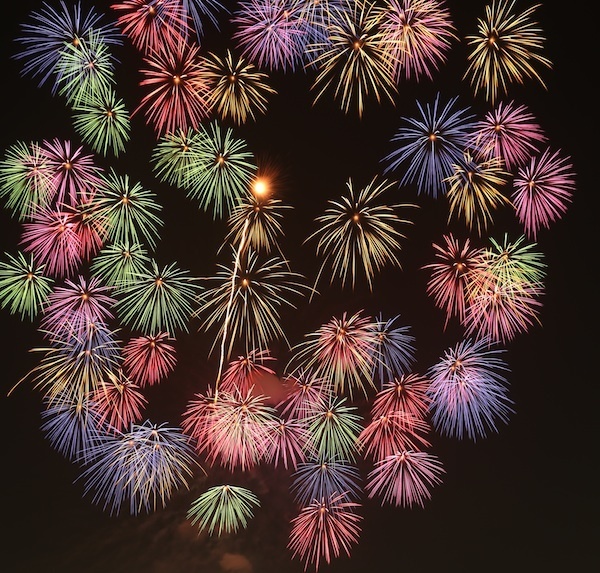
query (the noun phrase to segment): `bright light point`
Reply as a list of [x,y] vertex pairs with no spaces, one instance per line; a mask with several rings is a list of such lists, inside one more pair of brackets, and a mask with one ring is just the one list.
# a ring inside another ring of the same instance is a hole
[[260,179],[259,179],[254,182],[253,187],[254,194],[261,195],[267,192],[267,185],[264,180]]

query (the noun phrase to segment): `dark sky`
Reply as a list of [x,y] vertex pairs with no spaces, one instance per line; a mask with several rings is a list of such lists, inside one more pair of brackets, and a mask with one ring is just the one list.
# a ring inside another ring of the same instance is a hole
[[[599,566],[592,544],[598,542],[596,476],[592,470],[597,452],[597,369],[592,369],[597,345],[597,288],[592,233],[596,189],[591,186],[597,163],[594,77],[598,63],[593,60],[590,6],[581,0],[567,3],[546,2],[534,13],[547,39],[545,55],[553,62],[553,69],[542,71],[548,90],[532,82],[514,92],[514,98],[530,107],[552,144],[572,158],[578,186],[567,214],[538,238],[548,267],[541,323],[507,345],[510,391],[516,412],[498,433],[476,443],[433,436],[434,450],[444,463],[446,474],[425,509],[396,510],[365,499],[363,531],[350,559],[343,557],[321,570],[333,573],[351,573],[369,570],[426,573],[441,570],[460,573],[500,571],[590,571]],[[239,477],[261,498],[261,507],[245,532],[219,539],[199,536],[184,518],[190,502],[209,484],[227,478],[223,471],[212,467],[205,481],[200,474],[190,490],[177,493],[167,508],[151,515],[111,517],[84,497],[77,469],[53,450],[40,431],[41,395],[26,383],[7,398],[8,390],[37,363],[30,349],[41,341],[34,325],[0,311],[2,380],[0,420],[3,432],[1,569],[6,572],[215,573],[228,570],[228,554],[244,554],[256,573],[301,572],[303,565],[286,550],[289,522],[293,514],[289,474],[265,467]],[[261,163],[276,172],[277,192],[294,210],[284,222],[284,250],[295,270],[314,278],[314,247],[302,244],[328,200],[339,197],[349,176],[364,185],[378,172],[401,116],[415,112],[415,100],[429,101],[438,90],[449,98],[457,94],[477,111],[486,109],[460,78],[466,66],[465,46],[455,44],[448,61],[432,82],[401,87],[395,106],[369,101],[364,118],[346,116],[327,98],[312,107],[309,77],[301,72],[272,74],[278,95],[270,100],[267,116],[238,129]],[[400,200],[420,203],[401,252],[402,269],[377,276],[374,291],[327,289],[314,301],[284,315],[287,334],[292,343],[342,311],[399,314],[416,339],[417,369],[424,372],[457,339],[454,331],[443,332],[443,318],[425,294],[427,276],[420,268],[434,257],[431,245],[447,231],[445,204],[406,192]],[[140,117],[134,119],[126,156],[110,163],[159,194],[165,223],[156,257],[164,263],[175,262],[200,277],[214,272],[226,226],[195,209],[181,191],[158,183],[148,162],[156,139]],[[2,21],[3,124],[0,133],[2,153],[14,142],[58,138],[77,140],[63,101],[29,78],[20,78],[20,64],[12,60],[20,25],[41,2],[28,0],[12,4]],[[171,379],[148,391],[148,418],[177,425],[184,406],[214,374],[216,362],[205,353],[211,342],[193,327],[178,339],[178,366]],[[135,53],[126,42],[119,50],[118,85],[133,110],[140,96]],[[484,14],[485,1],[447,1],[460,37],[476,32],[476,18]],[[4,209],[0,213],[3,252],[16,252],[20,226]],[[515,230],[514,223],[499,216],[492,237]],[[285,364],[284,346],[273,349],[280,371]],[[112,18],[108,1],[94,4]],[[224,34],[210,34],[215,43],[224,41]]]

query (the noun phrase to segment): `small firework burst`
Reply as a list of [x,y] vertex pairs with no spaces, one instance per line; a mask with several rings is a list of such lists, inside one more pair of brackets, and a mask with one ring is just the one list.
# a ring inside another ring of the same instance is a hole
[[140,336],[129,340],[123,349],[123,368],[129,377],[142,387],[156,384],[164,380],[175,368],[177,361],[174,343],[175,339],[166,332],[160,332],[155,335]]

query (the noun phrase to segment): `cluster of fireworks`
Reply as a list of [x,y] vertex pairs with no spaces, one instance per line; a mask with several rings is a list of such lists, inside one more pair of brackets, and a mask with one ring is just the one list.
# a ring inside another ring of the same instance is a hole
[[[86,494],[111,513],[155,511],[200,471],[215,465],[244,472],[268,463],[291,472],[290,493],[299,509],[288,534],[291,556],[316,569],[352,548],[361,535],[361,495],[400,507],[424,506],[445,472],[428,439],[433,431],[457,439],[480,440],[508,421],[514,405],[509,396],[504,346],[539,321],[546,267],[535,238],[566,213],[576,186],[570,158],[552,146],[529,108],[507,97],[511,85],[532,81],[543,87],[542,73],[552,67],[543,54],[544,36],[533,16],[537,5],[521,10],[510,0],[491,0],[474,23],[475,34],[461,37],[443,0],[250,0],[221,4],[214,0],[122,0],[103,13],[61,1],[33,11],[16,39],[22,72],[65,102],[72,113],[72,127],[81,144],[58,138],[11,144],[0,159],[0,200],[22,227],[19,249],[0,260],[0,306],[36,326],[43,338],[38,365],[23,377],[43,394],[42,430],[52,446],[80,468]],[[287,205],[260,186],[258,161],[235,128],[268,113],[268,101],[276,92],[268,78],[301,71],[313,78],[314,104],[330,96],[344,113],[362,116],[366,106],[393,100],[402,81],[433,80],[454,45],[464,41],[470,51],[463,78],[490,109],[482,118],[453,98],[416,103],[414,115],[402,117],[389,155],[381,158],[382,173],[361,189],[349,178],[346,191],[329,203],[306,242],[313,245],[320,266],[313,281],[292,270],[280,247]],[[426,292],[447,320],[461,325],[464,337],[427,370],[415,372],[415,339],[399,318],[345,311],[293,345],[286,337],[281,311],[318,296],[320,283],[351,290],[361,281],[373,290],[374,278],[386,267],[399,267],[404,228],[414,205],[389,203],[390,189],[405,186],[448,204],[448,221],[462,221],[469,239],[449,233],[433,246],[436,260],[421,267],[430,273]],[[229,223],[223,246],[232,256],[212,277],[196,277],[175,263],[161,265],[155,256],[162,226],[160,196],[115,169],[100,168],[96,159],[126,155],[134,114],[142,114],[157,137],[150,163],[156,179],[181,191],[202,210]],[[204,391],[192,396],[177,425],[152,423],[144,417],[146,387],[165,382],[177,368],[177,338],[194,321],[209,336],[220,367]],[[212,486],[189,506],[188,520],[212,534],[232,533],[247,526],[261,500],[241,484]],[[117,45],[139,52],[144,64],[138,85],[145,93],[130,114],[115,79]],[[496,209],[511,208],[524,233],[517,237],[488,238]],[[234,27],[230,47],[218,54],[203,44],[206,25],[218,28],[224,18]],[[283,340],[290,350],[284,372],[276,372],[269,346]],[[276,377],[286,396],[275,402],[260,384],[265,377]],[[365,415],[354,401],[359,395],[371,405]],[[371,468],[362,485],[359,458]]]

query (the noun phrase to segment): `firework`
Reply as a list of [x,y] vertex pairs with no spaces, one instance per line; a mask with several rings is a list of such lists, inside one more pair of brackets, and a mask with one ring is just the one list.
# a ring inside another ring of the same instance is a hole
[[65,396],[59,396],[54,400],[44,399],[45,407],[41,415],[41,431],[54,449],[70,461],[86,463],[90,460],[90,450],[104,439],[105,431],[100,414],[94,401],[90,399],[86,399],[81,402],[69,394]]
[[231,21],[235,28],[232,39],[244,57],[259,69],[286,71],[294,71],[302,62],[307,37],[304,33],[305,26],[300,17],[298,4],[287,0],[251,0],[239,2],[231,17]]
[[277,418],[275,409],[267,405],[265,395],[255,395],[252,389],[246,393],[235,392],[235,394],[219,393],[213,409],[201,413],[209,416],[204,427],[204,442],[198,442],[198,453],[205,453],[208,461],[212,466],[218,459],[221,465],[232,470],[239,467],[242,471],[255,467],[258,463],[267,457],[272,445],[272,439],[271,429]]
[[239,125],[251,120],[255,121],[257,114],[266,114],[268,96],[277,93],[268,83],[268,75],[260,71],[252,64],[240,57],[237,57],[228,49],[223,59],[214,53],[209,53],[205,59],[205,76],[209,91],[209,104],[212,110],[217,113],[221,121],[226,121],[230,120]]
[[54,280],[44,274],[44,265],[37,265],[32,254],[27,257],[24,253],[19,251],[14,255],[5,252],[7,259],[0,261],[0,306],[4,309],[8,308],[10,314],[19,314],[22,320],[26,318],[33,321],[46,305],[53,286]]
[[193,475],[193,469],[197,464],[187,438],[181,432],[179,428],[154,424],[147,420],[141,424],[132,424],[129,431],[108,436],[89,453],[93,461],[86,466],[80,477],[85,483],[84,495],[91,495],[93,503],[102,504],[104,510],[110,509],[110,514],[118,514],[124,506],[128,506],[131,515],[137,515],[143,511],[150,512],[165,506],[175,490],[181,486],[188,488],[187,479]]
[[151,259],[149,268],[137,274],[130,283],[119,285],[114,293],[117,299],[116,310],[123,324],[130,326],[134,330],[139,330],[144,335],[156,335],[161,332],[175,333],[179,331],[188,331],[187,323],[194,311],[193,305],[200,291],[196,278],[190,275],[189,271],[180,269],[173,263],[160,268],[155,260]]
[[310,89],[315,92],[314,103],[321,99],[325,93],[333,90],[334,98],[338,101],[343,112],[347,114],[352,107],[358,112],[359,118],[363,116],[367,100],[374,97],[379,104],[384,98],[393,104],[397,89],[393,78],[395,61],[391,45],[379,28],[384,13],[383,8],[368,0],[359,0],[355,2],[343,0],[331,7],[327,41],[307,47],[308,54],[316,54],[311,64],[317,67],[318,73]]
[[200,126],[197,144],[193,149],[193,157],[188,174],[186,190],[188,198],[198,202],[201,210],[212,211],[215,218],[228,217],[232,211],[249,192],[249,186],[257,170],[253,156],[244,140],[234,136],[233,129],[221,126],[216,120],[209,124]]
[[82,262],[81,240],[77,232],[73,214],[66,211],[44,208],[37,209],[32,221],[23,224],[20,244],[26,253],[30,253],[39,265],[44,265],[45,273],[49,276],[55,278],[61,278],[70,276],[77,270]]
[[69,106],[76,106],[83,100],[90,98],[95,94],[112,89],[116,81],[114,75],[116,60],[110,51],[109,45],[102,41],[100,35],[94,32],[87,38],[80,41],[77,45],[67,44],[62,51],[55,67],[57,78],[58,94],[64,96]]
[[514,9],[516,0],[493,0],[485,9],[485,18],[478,18],[478,34],[466,36],[466,40],[472,51],[468,56],[469,65],[462,79],[469,79],[476,96],[483,91],[486,100],[494,104],[501,93],[505,93],[509,86],[514,83],[523,84],[525,79],[535,79],[545,88],[544,82],[536,69],[537,65],[552,68],[552,62],[540,53],[543,49],[545,39],[537,23],[532,20],[533,13],[541,4],[537,4],[518,14]]
[[214,287],[208,286],[199,297],[199,307],[195,315],[201,318],[201,329],[207,331],[218,325],[219,330],[211,351],[215,348],[219,340],[226,349],[224,354],[228,359],[237,341],[243,342],[245,354],[252,350],[265,351],[273,340],[281,339],[290,345],[281,326],[280,309],[285,306],[296,308],[289,297],[304,295],[308,289],[301,281],[303,275],[287,270],[286,262],[276,257],[263,261],[251,248],[242,261],[234,260],[233,270],[220,264],[216,275],[207,279],[218,284]]
[[257,252],[262,251],[269,253],[276,248],[281,252],[278,246],[279,240],[284,234],[281,222],[283,218],[285,210],[293,208],[274,197],[254,192],[242,197],[239,202],[234,208],[228,220],[229,232],[223,243],[237,247],[244,248],[248,246]]
[[17,38],[17,42],[23,45],[23,50],[15,55],[16,59],[24,61],[22,74],[39,78],[39,86],[45,84],[50,78],[55,77],[55,67],[61,56],[61,51],[68,45],[76,46],[83,40],[87,40],[92,34],[96,35],[99,41],[109,45],[122,45],[122,37],[117,28],[111,23],[104,23],[102,14],[97,13],[95,8],[91,8],[86,12],[82,12],[82,5],[80,1],[69,7],[64,0],[60,0],[60,9],[55,9],[44,1],[42,11],[30,13],[30,23],[22,24],[21,28],[23,35]]
[[168,49],[174,49],[186,40],[189,30],[186,13],[183,4],[178,0],[122,0],[111,5],[111,9],[117,13],[117,25],[121,28],[122,32],[131,42],[138,51],[147,54],[164,46]]
[[293,480],[291,487],[291,491],[294,496],[296,503],[303,507],[308,505],[315,499],[326,499],[343,491],[346,499],[356,501],[360,496],[360,473],[357,467],[346,460],[326,457],[319,457],[299,464],[297,469],[292,476]]
[[125,145],[130,139],[130,118],[123,99],[119,98],[113,88],[105,88],[97,89],[83,97],[73,106],[73,126],[83,142],[89,145],[93,151],[104,156],[108,155],[109,151],[116,157],[125,151]]
[[448,52],[453,42],[458,40],[450,13],[443,0],[388,0],[385,4],[385,11],[382,17],[379,29],[383,37],[383,43],[390,46],[389,50],[395,66],[394,77],[395,81],[414,79],[419,80],[422,76],[433,80],[433,74],[446,61]]
[[378,392],[371,407],[371,417],[375,419],[393,414],[398,412],[406,414],[405,419],[425,419],[430,407],[430,397],[426,394],[431,382],[425,377],[416,373],[411,373],[389,381]]
[[484,118],[477,122],[474,133],[475,145],[485,157],[497,157],[503,160],[506,169],[510,171],[524,164],[531,156],[538,151],[539,145],[546,142],[547,138],[539,124],[525,105],[518,105],[513,101],[507,103],[499,102],[492,110],[487,112]]
[[548,228],[565,214],[572,199],[575,188],[575,175],[570,157],[562,155],[559,150],[551,151],[548,147],[542,154],[532,156],[528,163],[520,167],[513,181],[513,191],[511,197],[518,218],[522,225],[527,236],[536,240],[540,228]]
[[68,329],[78,333],[84,332],[88,322],[98,320],[106,322],[114,318],[111,310],[116,301],[109,294],[110,288],[103,285],[97,277],[92,277],[88,280],[80,274],[75,280],[65,279],[63,286],[57,286],[48,297],[40,323],[40,328],[45,331],[47,336],[59,336],[64,329]]
[[192,525],[198,523],[199,530],[208,530],[209,536],[216,532],[219,536],[224,533],[235,533],[241,528],[245,528],[249,519],[253,517],[253,509],[260,506],[259,498],[251,491],[243,487],[230,485],[212,486],[192,503],[186,517],[191,520]]
[[106,324],[99,321],[89,321],[85,328],[77,332],[65,327],[61,331],[60,336],[51,337],[49,346],[32,349],[43,354],[41,361],[16,384],[31,378],[35,388],[40,389],[46,399],[56,403],[62,400],[69,403],[74,401],[82,404],[92,395],[109,373],[120,367],[120,347],[115,331],[111,331]]
[[431,382],[428,392],[431,402],[432,423],[435,429],[445,435],[460,439],[466,437],[473,440],[485,437],[490,430],[497,431],[498,422],[507,422],[509,414],[513,412],[508,394],[507,381],[503,373],[509,369],[502,356],[505,351],[497,347],[487,338],[477,340],[465,339],[447,350],[437,363],[429,368],[428,375]]
[[383,320],[381,313],[374,324],[376,344],[374,351],[373,379],[378,380],[380,386],[392,378],[399,376],[408,371],[415,357],[414,336],[410,335],[410,326],[394,326],[395,322],[400,318],[399,314],[391,319]]
[[92,219],[100,220],[107,230],[107,240],[115,244],[130,245],[140,244],[146,241],[150,247],[154,250],[158,237],[158,228],[163,225],[159,215],[162,208],[154,192],[146,189],[138,182],[132,182],[128,175],[118,175],[115,170],[111,167],[108,173],[103,174],[97,190],[92,200]]
[[182,4],[184,11],[188,18],[193,22],[193,26],[195,30],[198,41],[200,44],[205,31],[204,25],[207,20],[218,30],[219,28],[219,22],[216,15],[221,12],[229,13],[229,10],[222,3],[217,0],[182,0]]
[[266,461],[276,467],[281,464],[286,469],[297,469],[299,464],[304,462],[306,458],[305,453],[309,439],[309,435],[303,422],[293,419],[287,419],[279,418],[271,424],[271,445],[269,450],[266,454]]
[[390,206],[381,202],[382,197],[395,183],[387,180],[378,182],[376,176],[368,185],[357,191],[350,178],[347,183],[348,193],[336,201],[330,200],[328,209],[314,220],[320,225],[305,241],[317,240],[317,256],[323,259],[315,282],[316,286],[325,267],[330,265],[332,274],[330,284],[339,277],[343,289],[349,282],[354,290],[359,269],[365,274],[370,289],[373,290],[373,277],[387,265],[401,267],[397,254],[401,249],[400,240],[406,237],[398,230],[399,225],[411,222],[398,217],[397,209],[409,205],[396,205]]
[[160,332],[155,335],[142,336],[130,339],[123,349],[123,368],[129,377],[142,387],[154,385],[165,379],[174,369],[177,363],[176,352],[174,345],[175,339],[165,332]]
[[443,106],[438,92],[433,103],[424,105],[417,101],[420,117],[402,116],[402,123],[390,141],[398,146],[381,160],[386,164],[384,174],[401,172],[402,176],[399,181],[400,185],[416,184],[418,194],[425,194],[436,198],[446,193],[446,179],[454,173],[454,165],[461,163],[465,151],[472,143],[476,123],[469,107],[459,108],[457,104],[458,97],[451,98]]
[[141,71],[143,78],[139,84],[147,91],[132,114],[132,116],[143,110],[147,122],[154,130],[159,137],[167,133],[175,133],[179,130],[199,129],[201,122],[209,116],[210,110],[207,98],[208,90],[204,76],[204,67],[199,53],[200,46],[192,44],[180,44],[178,48],[169,49],[165,46],[161,46],[144,57],[144,67]]
[[393,454],[377,462],[374,469],[368,475],[366,487],[369,498],[380,497],[383,504],[392,504],[403,507],[424,506],[425,502],[431,498],[431,492],[432,488],[442,483],[441,476],[444,472],[443,466],[436,455],[427,452],[413,451],[408,450]]
[[145,248],[137,242],[132,244],[116,242],[116,243],[105,246],[93,259],[90,266],[90,271],[93,276],[97,276],[103,283],[113,288],[130,285],[150,264],[150,258]]
[[293,348],[293,355],[285,369],[293,375],[300,369],[313,370],[314,375],[327,381],[335,393],[342,393],[347,390],[351,395],[357,387],[367,396],[367,387],[374,387],[372,376],[375,350],[377,346],[375,325],[370,317],[364,316],[360,311],[348,317],[346,312],[339,318],[333,317],[329,322],[324,324],[315,332],[306,335],[306,339]]
[[8,147],[0,163],[0,198],[5,201],[5,207],[21,221],[31,218],[39,206],[47,206],[55,194],[53,172],[46,161],[46,157],[37,143],[30,143],[18,142]]
[[317,571],[323,560],[328,563],[343,552],[350,556],[351,548],[359,541],[361,516],[355,511],[362,506],[356,502],[348,501],[345,491],[320,500],[314,500],[307,506],[301,509],[299,515],[292,520],[292,528],[289,539],[288,547],[292,552],[292,558],[299,557],[305,564],[305,570],[311,563]]
[[484,252],[482,248],[472,246],[468,238],[462,242],[451,233],[443,236],[445,245],[433,244],[435,251],[436,262],[428,264],[423,267],[431,273],[427,286],[427,294],[433,298],[437,307],[445,311],[446,316],[444,326],[446,328],[451,317],[456,316],[462,322],[465,316],[466,302],[468,294],[467,290],[473,273],[477,273],[484,267],[483,256]]
[[93,216],[98,207],[93,201],[94,193],[81,195],[79,201],[76,205],[72,206],[65,205],[65,210],[72,214],[72,221],[74,224],[75,231],[80,240],[80,252],[82,261],[87,262],[91,260],[103,247],[108,234],[105,222],[101,216]]
[[168,133],[160,137],[154,148],[152,156],[153,169],[156,176],[161,180],[182,189],[187,188],[192,182],[190,175],[192,168],[197,160],[197,148],[204,135],[190,128],[186,131],[178,130],[174,133]]
[[504,206],[511,205],[510,200],[500,192],[500,188],[505,185],[510,177],[510,173],[506,172],[501,159],[493,157],[488,160],[476,160],[467,153],[460,164],[455,165],[453,174],[447,178],[448,186],[447,197],[449,204],[449,222],[454,218],[463,218],[468,229],[471,230],[475,229],[480,236],[484,235],[486,230],[493,224],[492,210]]
[[122,432],[129,428],[132,424],[141,422],[142,413],[147,404],[147,400],[140,391],[139,386],[135,384],[124,374],[123,370],[120,368],[114,372],[108,372],[106,378],[100,382],[92,397],[99,415],[100,423],[109,431],[115,433]]
[[260,387],[260,378],[266,375],[275,375],[275,371],[265,366],[265,362],[276,360],[271,356],[268,349],[262,350],[253,349],[246,356],[239,356],[237,360],[231,360],[223,374],[220,384],[220,389],[226,392],[231,393],[238,391],[245,395],[253,387]]
[[317,412],[322,400],[331,398],[331,387],[329,383],[325,378],[316,376],[310,369],[299,368],[292,374],[286,376],[284,381],[287,391],[287,395],[278,406],[282,411],[282,414],[291,418],[300,420],[304,420]]
[[95,158],[89,154],[84,154],[83,146],[75,148],[69,140],[61,140],[56,138],[51,141],[45,139],[40,146],[53,179],[52,188],[56,192],[52,199],[59,208],[63,208],[64,204],[75,206],[84,198],[91,194],[101,184],[102,169],[95,164]]
[[347,404],[347,397],[335,396],[326,401],[321,400],[314,412],[306,421],[310,437],[310,446],[318,457],[351,461],[356,459],[358,436],[362,430],[362,417],[358,412],[358,408]]

